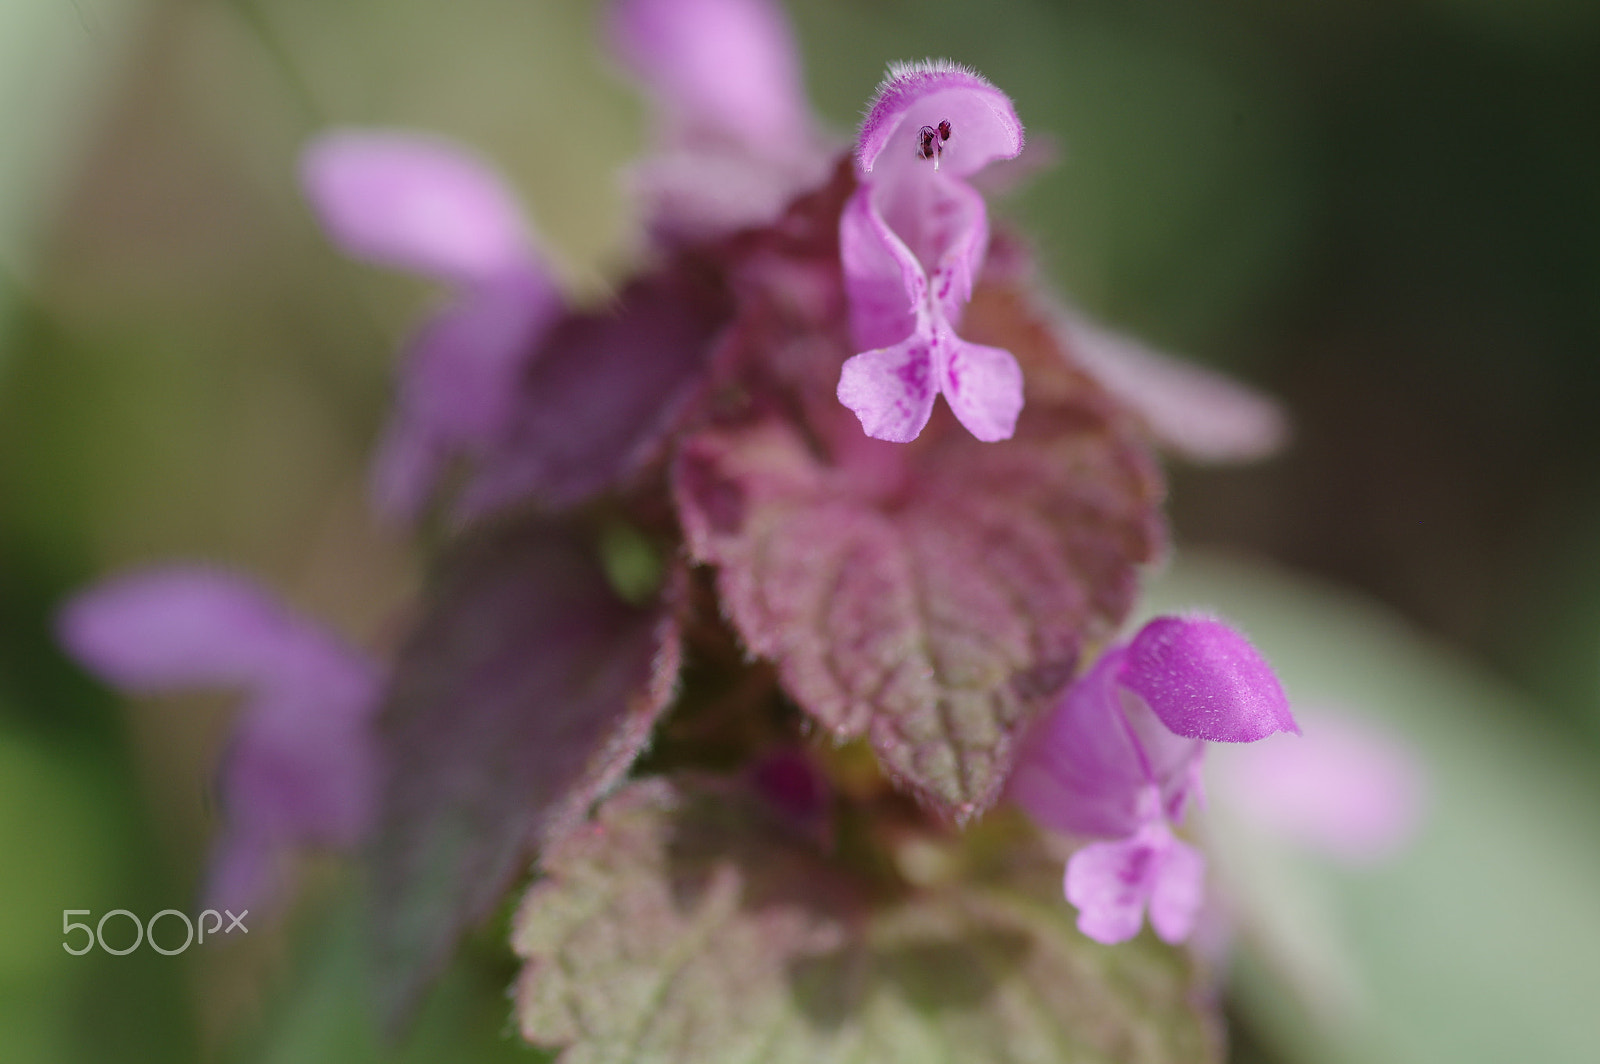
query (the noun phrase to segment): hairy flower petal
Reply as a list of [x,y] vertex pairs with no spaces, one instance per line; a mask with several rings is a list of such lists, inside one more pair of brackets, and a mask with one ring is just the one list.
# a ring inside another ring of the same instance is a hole
[[915,133],[921,126],[937,127],[946,120],[953,131],[943,146],[940,168],[953,178],[966,178],[996,159],[1016,157],[1024,145],[1023,127],[1008,96],[976,72],[947,60],[932,60],[892,65],[869,107],[858,136],[857,159],[862,172],[881,180],[928,164],[917,155]]
[[1220,742],[1253,742],[1279,731],[1299,732],[1280,683],[1271,668],[1244,636],[1220,621],[1203,617],[1160,617],[1147,624],[1132,640],[1119,682],[1142,697],[1163,723],[1178,735]]
[[[839,383],[838,396],[860,419],[869,437],[907,443],[921,431],[932,398],[922,381],[945,393],[959,421],[980,440],[991,442],[1011,438],[1022,403],[1021,371],[1012,355],[1001,349],[966,343],[956,336],[989,244],[987,210],[981,195],[963,180],[988,162],[1020,152],[1022,132],[1008,99],[980,76],[949,63],[931,63],[892,68],[864,123],[858,148],[861,183],[840,219],[840,248],[855,342],[869,351],[848,363]],[[869,367],[894,369],[873,374],[868,387],[862,372]],[[955,158],[951,167],[941,166],[947,151]]]
[[528,230],[516,199],[492,168],[465,149],[440,138],[409,132],[369,130],[343,130],[323,134],[309,145],[302,158],[301,175],[306,193],[331,238],[348,254],[364,260],[433,277],[459,286],[480,283],[535,262]]

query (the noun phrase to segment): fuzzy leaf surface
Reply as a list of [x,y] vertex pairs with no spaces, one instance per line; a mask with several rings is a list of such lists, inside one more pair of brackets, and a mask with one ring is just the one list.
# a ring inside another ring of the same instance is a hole
[[[1137,565],[1154,557],[1163,540],[1160,475],[1137,427],[1093,380],[1069,363],[1048,326],[1017,291],[992,285],[978,290],[963,329],[967,338],[1011,349],[1025,368],[1028,396],[1014,439],[998,443],[977,442],[941,406],[918,441],[899,445],[867,439],[835,400],[812,407],[801,422],[773,403],[757,416],[699,431],[682,446],[673,475],[678,511],[693,558],[716,567],[723,606],[751,652],[776,662],[788,693],[837,739],[867,736],[889,774],[940,814],[963,822],[994,802],[1015,757],[1015,743],[1030,720],[1073,674],[1083,645],[1114,630],[1133,603]],[[824,335],[805,348],[813,358],[843,357]]]
[[372,856],[377,961],[383,1009],[391,1024],[402,1018],[449,956],[462,932],[485,917],[528,866],[538,845],[570,829],[601,794],[621,778],[648,740],[656,719],[671,699],[679,663],[678,635],[665,610],[632,607],[613,593],[591,551],[574,532],[549,523],[525,521],[464,539],[443,562],[425,614],[397,663],[379,728],[385,774],[380,823]]
[[538,1046],[564,1048],[559,1064],[870,1063],[1054,1064],[1076,1062],[1203,1064],[1219,1059],[1218,1039],[1185,955],[1146,937],[1112,949],[1081,937],[1060,894],[1059,863],[1035,859],[1005,876],[874,895],[725,788],[653,781],[635,785],[608,800],[594,826],[564,838],[543,857],[546,876],[529,891],[517,918],[512,944],[527,963],[515,993],[523,1036]]

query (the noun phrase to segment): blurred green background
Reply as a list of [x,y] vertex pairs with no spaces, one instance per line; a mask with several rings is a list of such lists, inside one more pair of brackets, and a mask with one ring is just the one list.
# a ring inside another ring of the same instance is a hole
[[[1035,147],[1060,159],[1000,209],[1031,236],[1058,287],[1099,318],[1266,387],[1291,407],[1297,435],[1288,453],[1257,468],[1173,471],[1172,511],[1181,558],[1221,548],[1259,560],[1240,569],[1177,566],[1167,585],[1229,608],[1280,661],[1291,689],[1338,692],[1339,673],[1363,677],[1348,697],[1393,720],[1435,766],[1443,826],[1378,893],[1322,868],[1304,872],[1342,909],[1358,972],[1373,987],[1436,986],[1432,1000],[1385,996],[1346,1046],[1240,973],[1236,1054],[1242,1060],[1600,1060],[1600,869],[1600,415],[1600,6],[1589,0],[1097,0],[798,1],[791,4],[818,112],[848,132],[888,60],[944,54],[976,66],[1013,95]],[[298,146],[328,124],[413,125],[464,138],[504,165],[575,294],[599,296],[639,255],[637,227],[613,174],[647,137],[643,105],[600,51],[597,3],[559,0],[0,0],[0,1060],[354,1060],[377,1052],[363,1022],[347,911],[314,902],[341,895],[338,869],[311,869],[311,906],[246,943],[184,953],[66,956],[55,923],[61,908],[189,909],[215,816],[209,776],[229,719],[225,700],[198,698],[124,706],[59,657],[47,625],[61,596],[113,569],[172,557],[206,557],[258,574],[299,604],[381,651],[417,581],[414,547],[364,512],[364,464],[387,405],[393,351],[430,296],[421,285],[342,262],[319,236],[295,185]],[[422,1025],[410,1059],[529,1056],[503,1039],[505,962],[488,939],[454,974]],[[1408,906],[1438,905],[1459,920],[1406,938]],[[1263,559],[1314,577],[1264,577]],[[1517,923],[1532,905],[1557,932]],[[1514,858],[1521,879],[1484,875]],[[1455,936],[1489,946],[1450,954]]]

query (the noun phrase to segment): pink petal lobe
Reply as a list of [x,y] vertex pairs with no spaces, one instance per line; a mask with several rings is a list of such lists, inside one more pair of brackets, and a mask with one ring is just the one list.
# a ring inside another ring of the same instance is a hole
[[914,335],[897,344],[856,355],[844,363],[837,391],[840,402],[856,414],[868,436],[892,442],[909,442],[918,436],[930,417],[938,388],[934,380],[933,353],[934,339],[920,335]]
[[1143,627],[1130,644],[1120,683],[1144,699],[1160,720],[1177,735],[1219,742],[1253,742],[1279,731],[1299,731],[1279,681],[1268,664],[1242,634],[1217,620],[1200,617],[1159,617]]
[[966,342],[947,333],[948,352],[944,376],[940,387],[957,418],[977,439],[987,442],[1009,439],[1014,433],[1016,422],[1023,405],[1023,374],[1015,358],[1006,350]]
[[861,171],[880,179],[917,166],[932,168],[934,160],[919,156],[919,130],[923,127],[936,128],[948,121],[951,135],[939,145],[940,172],[957,179],[970,176],[994,160],[1015,157],[1023,147],[1023,128],[1008,97],[979,74],[946,60],[892,65],[867,112],[858,137],[857,158]]
[[225,572],[197,567],[176,566],[129,575],[100,585],[78,595],[63,608],[57,622],[62,643],[76,659],[108,682],[132,692],[151,693],[187,687],[239,686],[272,681],[281,666],[302,652],[306,640],[296,621],[275,598],[248,580]]
[[1067,863],[1064,883],[1067,900],[1079,910],[1077,926],[1088,938],[1109,945],[1124,942],[1136,936],[1143,921],[1144,910],[1159,874],[1161,851],[1140,834],[1119,841],[1093,843],[1075,852]]
[[786,147],[809,135],[810,120],[793,33],[781,8],[768,0],[623,0],[613,6],[609,26],[613,49],[654,95],[674,122],[734,138],[759,155],[784,155]]
[[515,197],[488,165],[465,149],[440,138],[398,131],[348,130],[324,134],[311,143],[301,158],[301,179],[307,195],[334,244],[356,258],[462,285],[479,283],[512,269],[526,268],[535,263],[527,228]]
[[1204,859],[1198,850],[1174,838],[1162,826],[1161,831],[1166,832],[1165,851],[1161,859],[1149,903],[1150,922],[1159,937],[1170,945],[1186,941],[1194,931],[1204,904]]
[[1165,941],[1173,945],[1186,940],[1195,928],[1204,901],[1204,859],[1195,849],[1176,839],[1163,821],[1155,819],[1125,839],[1095,843],[1076,851],[1068,861],[1065,879],[1067,900],[1079,909],[1078,927],[1086,936],[1108,945],[1126,941],[1136,936],[1148,905],[1153,929]]

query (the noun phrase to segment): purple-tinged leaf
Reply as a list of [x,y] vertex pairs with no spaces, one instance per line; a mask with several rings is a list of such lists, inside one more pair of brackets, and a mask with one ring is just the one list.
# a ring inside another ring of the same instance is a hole
[[571,505],[618,484],[661,455],[667,436],[701,386],[714,338],[728,316],[727,298],[715,276],[693,260],[682,259],[624,289],[613,308],[572,315],[554,323],[515,387],[508,431],[490,449],[461,501],[463,512],[472,517],[531,498],[553,508]]
[[621,778],[648,740],[654,723],[672,696],[680,659],[676,626],[665,611],[635,608],[617,597],[581,536],[562,526],[524,521],[460,541],[438,575],[427,612],[398,661],[379,730],[386,779],[373,859],[378,958],[384,1009],[392,1023],[404,1016],[466,928],[484,918],[527,867],[538,845],[573,828],[593,801]]
[[864,439],[852,424],[829,424],[825,408],[813,408],[806,430],[778,415],[701,431],[684,442],[673,473],[680,518],[693,558],[716,566],[723,606],[751,652],[775,661],[789,694],[838,740],[867,735],[889,774],[942,814],[964,821],[992,803],[1012,764],[1018,734],[1074,672],[1084,640],[1106,635],[1132,604],[1136,565],[1153,557],[1162,539],[1159,474],[1137,434],[1099,387],[1068,364],[1049,332],[1011,292],[979,288],[966,327],[971,336],[1001,343],[1025,363],[1031,395],[1011,442],[978,443],[941,410],[914,444],[898,445]]
[[543,854],[543,878],[529,890],[516,917],[512,945],[527,963],[516,990],[517,1017],[524,1036],[538,1046],[560,1049],[559,1064],[719,1064],[754,1061],[777,1064],[870,1059],[875,1064],[923,1064],[931,1059],[993,1064],[1067,1060],[1136,1060],[1149,1064],[1204,1064],[1221,1058],[1215,1027],[1186,956],[1147,937],[1112,950],[1079,935],[1060,896],[1059,866],[1028,839],[1007,850],[1006,876],[954,879],[912,891],[865,884],[825,857],[803,837],[778,828],[759,801],[726,784],[652,781],[634,785],[606,801],[591,827],[567,836]]

